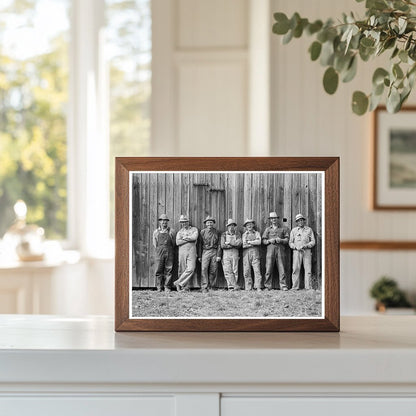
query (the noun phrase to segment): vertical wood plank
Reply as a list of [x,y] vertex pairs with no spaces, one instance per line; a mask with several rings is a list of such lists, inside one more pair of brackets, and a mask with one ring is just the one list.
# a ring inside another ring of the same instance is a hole
[[233,214],[236,200],[235,184],[235,180],[236,174],[234,173],[229,173],[226,177],[226,181],[224,187],[225,187],[226,207],[226,212],[225,219],[223,224],[221,224],[221,229],[225,230],[225,225],[227,218],[231,218],[235,215]]
[[138,218],[140,211],[140,198],[138,182],[137,175],[133,174],[132,179],[132,187],[130,191],[132,192],[132,203],[133,207],[132,212],[132,240],[133,244],[132,249],[132,259],[131,257],[132,265],[132,286],[134,287],[138,285],[137,278],[137,264],[138,258],[136,258],[136,253],[138,250],[138,236],[137,231],[139,223]]
[[285,177],[283,173],[277,173],[276,176],[276,191],[275,189],[276,197],[276,203],[275,207],[276,208],[271,211],[276,211],[278,215],[282,218],[283,216],[285,203],[289,202],[285,200],[284,190],[285,182]]
[[166,213],[166,173],[157,173],[157,219],[162,213]]
[[293,227],[297,226],[296,225],[295,220],[295,216],[299,213],[300,213],[301,208],[300,197],[301,175],[302,174],[294,173],[292,179],[291,197],[292,207],[291,211],[292,223]]
[[[181,196],[182,194],[181,203],[181,211],[180,215],[190,215],[189,208],[190,192],[189,187],[190,175],[192,174],[186,173],[182,173],[182,187],[181,192],[182,190]],[[178,222],[178,226],[180,227],[180,225]],[[176,220],[179,221],[179,218]]]
[[[200,186],[195,185],[201,183],[202,173],[190,173],[189,176],[188,195],[189,193],[188,205],[186,209],[189,215],[190,224],[200,230],[200,218],[201,216],[200,211],[198,208],[201,204]],[[195,272],[190,280],[188,284],[190,288],[198,287],[197,276],[197,269],[200,270],[200,265],[197,261],[197,267]]]
[[[309,207],[309,185],[308,181],[309,177],[309,174],[305,173],[303,173],[299,176],[301,176],[300,185],[300,210],[299,212],[306,216],[308,215]],[[308,222],[308,217],[307,220]]]
[[312,287],[316,289],[318,286],[318,278],[319,270],[317,262],[318,244],[319,246],[320,235],[317,231],[317,226],[316,228],[317,220],[317,174],[315,173],[308,174],[309,191],[308,196],[309,196],[308,213],[306,214],[308,219],[308,226],[311,227],[314,233],[316,241],[316,244],[312,251]]
[[252,214],[251,216],[254,220],[256,225],[256,229],[260,231],[259,229],[262,225],[261,210],[259,202],[259,196],[260,178],[260,174],[256,173],[252,173],[252,181],[251,190],[252,196],[251,203],[252,205],[251,210]]
[[170,220],[169,226],[172,227],[173,214],[174,208],[173,209],[174,203],[174,196],[173,191],[174,187],[173,178],[173,173],[166,173],[165,178],[165,199],[166,197],[165,206],[165,212]]
[[[292,218],[292,203],[291,196],[292,190],[293,174],[285,173],[283,181],[284,185],[284,201],[283,212],[282,225],[288,227],[289,234],[294,225],[294,222]],[[292,251],[288,245],[286,245],[284,251],[284,264],[287,276],[287,282],[290,288],[291,284],[292,262]],[[286,222],[283,221],[286,219]]]
[[[150,231],[156,229],[158,222],[158,178],[157,174],[151,173],[147,173],[147,181],[149,207],[148,211],[149,215],[147,222],[147,229]],[[149,255],[148,272],[147,276],[143,276],[144,286],[147,287],[156,287],[155,272],[155,251],[152,244],[151,239],[151,234],[153,233],[147,232],[147,238],[149,249]]]
[[317,200],[316,204],[317,204],[316,229],[320,234],[320,238],[318,239],[317,246],[316,254],[317,260],[317,284],[319,289],[323,288],[322,287],[322,237],[323,233],[322,226],[322,217],[323,213],[322,198],[322,194],[323,190],[322,185],[322,179],[325,174],[321,173],[317,175],[317,185],[316,190]]
[[179,228],[179,224],[178,221],[182,211],[181,202],[183,192],[182,187],[182,173],[173,173],[173,189],[174,187],[173,196],[173,211],[171,221],[171,227],[177,232]]
[[284,197],[283,217],[287,219],[287,224],[290,229],[293,228],[294,221],[292,219],[292,189],[293,175],[291,174],[285,173],[284,176],[284,194],[283,199]]
[[245,174],[239,172],[236,176],[236,182],[235,186],[234,191],[237,195],[236,198],[237,203],[236,204],[234,213],[233,218],[237,223],[237,227],[240,232],[244,231],[243,230],[244,217],[245,213],[244,208],[245,198],[244,194],[245,186]]
[[242,224],[247,219],[252,217],[253,213],[252,212],[252,173],[245,173],[244,176],[244,191],[243,189],[244,197],[244,212]]

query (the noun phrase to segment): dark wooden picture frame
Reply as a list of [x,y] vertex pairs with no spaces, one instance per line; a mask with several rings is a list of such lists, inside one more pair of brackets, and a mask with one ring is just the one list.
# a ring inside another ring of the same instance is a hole
[[[393,114],[389,114],[385,106],[379,106],[373,113],[373,151],[372,156],[373,168],[372,185],[373,183],[372,202],[373,210],[402,211],[416,210],[416,194],[412,189],[412,203],[399,203],[403,196],[392,194],[386,198],[390,201],[382,201],[387,197],[382,195],[385,194],[387,186],[383,186],[379,183],[382,177],[384,178],[388,176],[386,172],[388,160],[384,164],[379,161],[384,158],[381,155],[386,152],[386,148],[391,146],[385,140],[386,129],[392,127],[405,130],[406,128],[402,123],[403,118],[407,116],[410,121],[410,117],[415,117],[416,111],[416,106],[409,106],[403,107],[399,113]],[[387,121],[383,124],[382,117],[388,117],[391,122]],[[411,130],[416,132],[416,128],[412,126]],[[391,192],[387,191],[387,195]]]
[[[130,157],[116,158],[116,203],[115,240],[116,245],[115,260],[115,331],[122,331],[291,331],[339,331],[340,300],[339,271],[339,157],[280,157],[210,158],[150,157],[146,158]],[[313,317],[284,319],[279,317],[266,319],[260,318],[221,318],[215,317],[193,318],[132,318],[130,314],[130,255],[131,249],[130,244],[131,195],[130,172],[142,172],[148,172],[235,172],[239,173],[250,172],[322,172],[324,176],[323,232],[325,239],[325,248],[323,254],[323,268],[325,272],[324,286],[321,290],[324,294],[323,316],[318,318]]]

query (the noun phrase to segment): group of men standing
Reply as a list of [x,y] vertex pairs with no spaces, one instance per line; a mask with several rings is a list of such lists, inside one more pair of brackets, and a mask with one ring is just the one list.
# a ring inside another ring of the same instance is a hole
[[[306,225],[306,219],[302,214],[298,214],[295,219],[297,226],[291,230],[279,224],[279,218],[276,212],[271,212],[269,216],[270,224],[264,231],[262,236],[255,228],[255,221],[247,218],[244,224],[245,230],[242,235],[237,229],[237,224],[233,219],[229,219],[226,224],[226,231],[220,234],[215,227],[216,220],[209,215],[204,221],[205,228],[199,232],[197,228],[190,225],[188,217],[181,215],[179,221],[181,228],[176,234],[169,226],[169,218],[165,213],[159,216],[159,227],[153,232],[153,242],[156,252],[156,282],[158,291],[170,291],[173,284],[179,292],[190,290],[188,284],[195,271],[197,259],[201,262],[201,292],[206,292],[213,286],[216,276],[218,263],[222,262],[225,278],[229,290],[239,290],[243,288],[238,285],[238,267],[241,247],[243,252],[243,266],[244,286],[245,290],[262,290],[262,277],[260,269],[260,248],[262,244],[267,246],[266,263],[266,270],[264,282],[264,288],[268,290],[272,289],[272,278],[274,266],[277,265],[280,289],[284,291],[288,290],[284,260],[284,251],[287,245],[293,250],[292,277],[292,290],[299,290],[299,278],[302,265],[305,273],[305,289],[311,289],[312,263],[312,249],[315,245],[315,238],[312,229]],[[172,276],[175,246],[179,247],[178,279],[172,283]],[[254,283],[252,276],[254,272]]]

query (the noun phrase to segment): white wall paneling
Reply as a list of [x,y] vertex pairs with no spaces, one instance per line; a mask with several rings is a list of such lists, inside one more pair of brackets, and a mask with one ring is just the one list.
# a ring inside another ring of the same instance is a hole
[[248,44],[248,0],[176,0],[177,20],[177,47],[180,49],[192,49],[196,50],[207,49],[247,48]]
[[216,57],[205,59],[196,59],[190,62],[182,58],[178,66],[178,154],[188,156],[239,155],[243,156],[246,152],[246,136],[247,76],[245,56],[241,59],[238,53],[236,58],[225,57],[220,60]]
[[[249,14],[254,5],[248,0],[216,0],[208,2],[204,0],[155,0],[153,4],[153,20],[154,24],[153,45],[153,58],[152,155],[209,156],[245,156],[249,151],[249,126],[252,126],[252,110],[249,103],[254,90],[250,88],[254,81],[250,76],[249,60],[254,38],[257,43],[257,58],[262,53],[266,63],[270,56],[258,39],[269,39],[268,35],[254,36],[250,29],[253,23]],[[264,13],[258,13],[258,19],[266,20],[271,16],[267,15],[269,0],[262,0]],[[266,99],[261,98],[264,112],[270,111],[266,95]],[[256,72],[257,76],[255,83],[265,79],[262,70]],[[254,118],[254,122],[260,127],[266,116]],[[261,25],[266,30],[268,25]],[[263,139],[267,147],[268,141]],[[268,127],[263,129],[267,133]]]

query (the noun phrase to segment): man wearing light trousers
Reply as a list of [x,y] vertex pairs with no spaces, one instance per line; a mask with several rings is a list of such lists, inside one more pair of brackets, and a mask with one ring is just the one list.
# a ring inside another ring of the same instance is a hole
[[297,214],[295,219],[297,227],[293,228],[290,234],[289,245],[293,252],[293,261],[292,284],[292,290],[299,290],[299,278],[302,265],[303,263],[305,279],[304,285],[305,289],[311,289],[312,265],[312,253],[311,249],[316,245],[314,234],[311,228],[305,225],[306,219],[302,214]]
[[253,219],[247,219],[244,224],[246,230],[243,234],[242,238],[243,244],[243,271],[245,283],[245,290],[251,290],[253,287],[252,275],[251,268],[253,268],[254,274],[254,287],[257,291],[261,291],[261,282],[260,259],[260,255],[259,248],[261,244],[261,237],[259,232],[254,229],[255,223]]
[[236,230],[237,224],[233,219],[228,219],[226,226],[227,230],[221,235],[221,248],[223,253],[222,262],[224,273],[228,288],[228,290],[240,290],[240,286],[238,284],[238,272],[239,252],[242,242],[241,234]]
[[189,220],[185,215],[181,215],[179,220],[181,227],[176,236],[176,243],[179,248],[179,265],[178,270],[179,278],[174,283],[178,291],[185,290],[189,290],[188,283],[195,271],[197,254],[196,248],[196,244],[198,237],[198,229],[189,225]]

